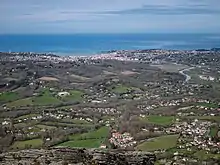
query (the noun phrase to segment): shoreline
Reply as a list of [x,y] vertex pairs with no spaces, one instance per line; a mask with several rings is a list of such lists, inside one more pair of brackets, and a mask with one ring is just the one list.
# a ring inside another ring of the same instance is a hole
[[152,51],[170,52],[180,52],[178,53],[185,52],[216,52],[220,51],[220,48],[217,48],[213,47],[215,48],[205,49],[193,49],[189,50],[181,49],[162,49],[158,48],[152,49],[128,49],[110,50],[96,52],[86,53],[76,53],[56,52],[35,52],[29,51],[25,52],[18,51],[20,52],[8,51],[1,51],[0,49],[0,53],[13,54],[22,54],[45,55],[53,55],[63,57],[90,57],[106,55],[117,53],[135,53],[135,52],[139,53],[143,52],[141,53]]

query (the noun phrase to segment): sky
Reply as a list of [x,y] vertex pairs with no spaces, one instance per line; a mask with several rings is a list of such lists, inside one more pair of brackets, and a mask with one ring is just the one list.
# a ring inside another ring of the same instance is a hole
[[0,0],[0,34],[24,34],[28,33],[33,34],[42,34],[85,33],[220,33],[220,0]]

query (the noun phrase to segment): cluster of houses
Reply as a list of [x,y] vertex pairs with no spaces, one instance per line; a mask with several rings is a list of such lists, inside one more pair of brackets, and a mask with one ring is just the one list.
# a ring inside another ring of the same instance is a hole
[[166,133],[170,134],[171,133],[178,133],[181,135],[179,139],[179,144],[178,148],[183,149],[192,150],[189,148],[193,147],[197,147],[199,149],[201,149],[209,151],[212,149],[210,148],[218,148],[220,147],[220,143],[213,142],[209,135],[211,124],[212,126],[212,123],[208,121],[201,121],[196,119],[192,122],[184,122],[176,123],[171,127],[166,129]]
[[108,107],[104,108],[106,107],[94,108],[87,107],[82,109],[84,111],[99,113],[106,115],[113,115],[121,113],[115,108]]
[[210,81],[214,81],[216,79],[214,77],[210,76],[201,75],[198,77],[202,80]]
[[114,145],[114,146],[118,148],[122,148],[124,149],[128,147],[132,147],[133,146],[137,143],[130,134],[130,133],[125,132],[125,133],[122,134],[116,131],[113,131],[110,139],[109,140],[110,143]]
[[[156,103],[149,105],[150,104],[145,105],[147,104],[140,104],[136,107],[140,110],[144,112],[148,112],[147,111],[155,109],[160,107],[164,107],[177,106],[182,104],[183,103],[203,103],[212,104],[209,100],[199,99],[185,97],[185,98],[173,100],[167,101],[157,101]],[[186,108],[194,108],[208,110],[215,110],[216,108],[209,107],[201,105],[194,105],[196,106],[191,106]],[[181,109],[182,108],[178,109],[181,110]]]

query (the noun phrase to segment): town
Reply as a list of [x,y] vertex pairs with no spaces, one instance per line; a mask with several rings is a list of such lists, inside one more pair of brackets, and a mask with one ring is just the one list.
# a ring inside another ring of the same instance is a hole
[[107,51],[101,54],[92,56],[61,56],[50,54],[43,54],[20,52],[0,52],[0,149],[1,153],[35,149],[41,149],[84,148],[101,150],[116,150],[149,152],[155,154],[157,158],[155,164],[220,164],[220,158],[220,53],[219,49],[215,48],[208,50],[159,50],[155,49],[143,50],[129,50]]

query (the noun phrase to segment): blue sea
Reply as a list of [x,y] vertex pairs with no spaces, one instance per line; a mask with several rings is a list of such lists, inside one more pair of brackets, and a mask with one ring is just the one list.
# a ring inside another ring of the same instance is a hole
[[48,53],[52,53],[60,55],[87,55],[96,54],[104,51],[115,50],[119,50],[150,49],[181,49],[186,50],[201,49],[207,49],[215,47],[220,47],[220,34],[72,34],[68,35],[66,34],[48,35],[43,34],[39,35],[0,35],[0,52],[25,52]]

